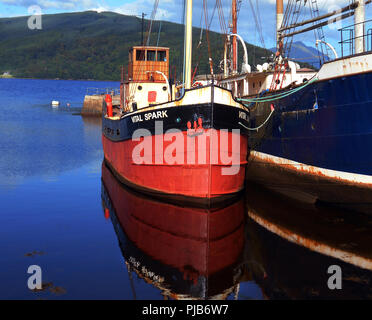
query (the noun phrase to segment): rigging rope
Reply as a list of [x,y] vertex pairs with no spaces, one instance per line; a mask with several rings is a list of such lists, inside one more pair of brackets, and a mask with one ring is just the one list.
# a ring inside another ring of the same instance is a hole
[[208,27],[209,30],[211,26],[211,24],[212,22],[214,17],[217,6],[217,2],[216,0],[215,4],[212,14]]
[[[281,84],[280,89],[282,86],[284,81],[284,77],[288,64],[287,58],[288,58],[293,42],[293,37],[286,37],[283,44],[283,38],[278,39],[276,56],[274,61],[275,69],[271,84],[270,89],[276,91],[278,84],[282,83]],[[289,0],[283,19],[282,27],[289,28],[284,31],[284,35],[292,32],[296,29],[293,25],[297,24],[299,17],[301,13],[302,4],[302,0]],[[282,74],[282,81],[279,80]],[[306,5],[307,0],[304,0]]]
[[210,71],[213,78],[213,62],[211,54],[211,49],[209,37],[209,31],[208,24],[209,26],[208,15],[207,4],[207,0],[203,0],[204,15],[205,19],[206,30],[206,34],[208,49],[208,56]]
[[256,30],[259,36],[260,41],[263,48],[266,48],[261,26],[258,15],[257,15],[253,5],[252,0],[249,0],[250,5],[254,19],[256,27]]
[[216,0],[217,5],[218,9],[219,19],[220,24],[221,32],[223,36],[224,39],[228,32],[226,25],[223,9],[222,5],[221,0]]
[[202,10],[201,14],[200,25],[200,34],[199,41],[197,47],[197,48],[199,51],[199,56],[197,61],[196,64],[194,71],[192,75],[191,82],[193,84],[194,79],[201,60],[202,51],[201,46],[202,48],[203,30],[203,26],[202,22],[204,13]]
[[[258,17],[259,24],[261,35],[263,34],[262,22],[261,18],[260,9],[258,2],[258,0],[256,0],[256,9]],[[266,50],[265,42],[263,42],[263,46]],[[264,37],[262,35],[262,37],[264,41]]]
[[160,21],[160,24],[158,34],[157,43],[156,45],[158,48],[159,44],[160,37],[162,25],[162,21]]
[[155,0],[153,10],[150,19],[149,23],[150,23],[148,34],[147,38],[146,45],[149,46],[151,34],[153,21],[154,20],[156,15],[159,2],[159,0]]

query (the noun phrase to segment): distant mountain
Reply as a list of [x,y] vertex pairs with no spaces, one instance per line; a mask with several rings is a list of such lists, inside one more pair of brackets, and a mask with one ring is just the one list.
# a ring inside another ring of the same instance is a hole
[[[141,39],[141,20],[135,17],[122,15],[110,12],[99,13],[91,11],[85,12],[43,15],[42,30],[29,30],[27,26],[28,17],[0,18],[0,73],[9,72],[13,77],[38,78],[120,80],[120,65],[126,66],[128,61],[128,49],[134,45],[140,45]],[[170,64],[172,68],[172,72],[176,72],[179,80],[182,71],[183,55],[183,25],[163,21],[161,31],[159,45],[170,47]],[[200,29],[194,27],[193,34],[194,44],[193,65],[199,65],[198,73],[209,73],[208,58],[208,47],[204,32],[202,47],[196,48],[199,41]],[[220,62],[223,58],[223,39],[221,34],[210,31],[209,36],[215,74],[221,72]],[[265,62],[262,58],[270,56],[271,51],[247,44],[249,61],[259,63]],[[150,45],[156,44],[160,21],[155,21],[152,28],[153,32]],[[243,50],[238,50],[241,55]]]
[[[298,41],[299,42],[293,42],[292,47],[290,53],[290,58],[297,61],[304,63],[307,63],[318,69],[320,68],[320,62],[319,57],[321,57],[322,53],[315,48],[306,45],[302,42]],[[276,48],[273,48],[269,50],[273,51],[271,52],[276,52]]]

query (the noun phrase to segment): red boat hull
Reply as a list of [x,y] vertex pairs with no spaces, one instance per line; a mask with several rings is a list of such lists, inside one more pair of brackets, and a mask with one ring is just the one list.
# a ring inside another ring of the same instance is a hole
[[[217,143],[209,143],[209,137],[204,147],[197,147],[192,150],[187,150],[188,131],[182,131],[184,141],[183,164],[156,164],[155,158],[157,141],[155,135],[152,136],[152,160],[150,164],[136,164],[133,159],[133,151],[140,142],[131,139],[122,141],[112,141],[104,135],[102,139],[105,158],[106,162],[120,180],[124,183],[139,190],[153,194],[165,195],[183,199],[192,199],[197,202],[207,202],[211,200],[223,200],[236,194],[244,188],[245,169],[248,150],[247,136],[239,134],[239,137],[233,137],[238,133],[228,132],[228,143],[224,145],[220,143],[221,131],[215,130]],[[187,164],[188,152],[195,152],[195,164]],[[239,153],[232,149],[232,143],[233,138],[239,138]],[[236,173],[229,175],[223,174],[223,169],[231,169],[233,165],[236,169]],[[163,141],[163,148],[161,152],[165,153],[167,148],[172,142],[167,141]],[[231,163],[226,165],[226,161],[221,161],[227,157],[231,158]],[[199,160],[203,156],[208,160],[203,163]],[[209,159],[217,159],[213,162]]]

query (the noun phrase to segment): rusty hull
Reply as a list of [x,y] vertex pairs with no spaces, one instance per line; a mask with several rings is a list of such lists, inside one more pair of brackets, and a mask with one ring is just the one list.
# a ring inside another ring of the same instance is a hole
[[372,185],[355,182],[346,181],[338,178],[328,177],[316,169],[312,170],[286,164],[277,163],[269,159],[262,160],[251,154],[248,161],[246,177],[248,181],[252,181],[290,197],[305,202],[324,202],[335,206],[354,211],[366,213],[372,215]]

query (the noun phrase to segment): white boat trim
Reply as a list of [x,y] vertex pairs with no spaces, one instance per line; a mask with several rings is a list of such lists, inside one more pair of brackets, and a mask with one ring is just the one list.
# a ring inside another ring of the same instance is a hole
[[346,183],[352,183],[370,185],[372,188],[372,176],[354,173],[345,172],[322,168],[301,163],[291,160],[255,151],[251,151],[250,157],[254,156],[253,157],[253,161],[257,161],[268,162],[276,164],[282,167],[287,167],[288,170],[299,171],[306,174],[319,176],[324,176],[328,178],[337,179],[345,182]]
[[318,80],[325,80],[334,78],[339,77],[344,77],[353,75],[358,74],[370,72],[372,71],[372,53],[367,53],[363,55],[359,55],[343,58],[329,62],[324,64],[319,71],[318,76]]
[[205,86],[190,90],[186,90],[184,95],[178,100],[171,101],[159,104],[156,104],[142,108],[140,108],[133,112],[127,113],[123,116],[121,118],[131,117],[139,113],[145,112],[149,112],[158,111],[167,108],[184,106],[198,104],[207,104],[212,102],[212,98],[214,103],[225,105],[232,107],[238,108],[242,110],[247,111],[243,104],[235,100],[232,95],[231,91],[225,89],[217,86]]

